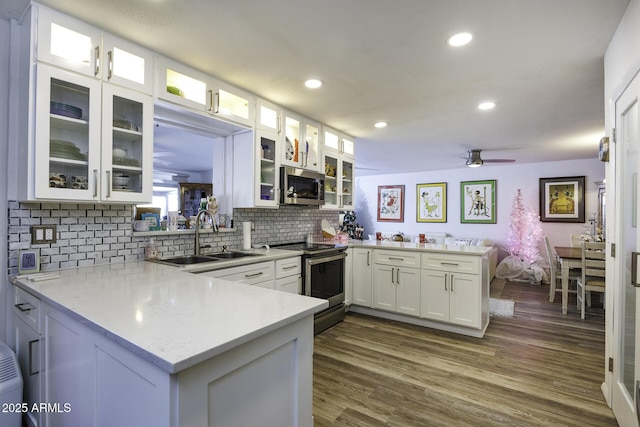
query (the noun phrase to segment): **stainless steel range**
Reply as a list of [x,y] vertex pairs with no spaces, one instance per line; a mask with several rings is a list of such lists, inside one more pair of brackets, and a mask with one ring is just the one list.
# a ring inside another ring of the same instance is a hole
[[306,243],[302,242],[273,246],[282,249],[303,250],[302,264],[303,270],[303,294],[309,296],[325,299],[329,301],[329,307],[325,310],[316,314],[314,324],[314,333],[317,334],[342,321],[345,315],[344,274],[345,253],[346,247],[332,244],[316,243]]

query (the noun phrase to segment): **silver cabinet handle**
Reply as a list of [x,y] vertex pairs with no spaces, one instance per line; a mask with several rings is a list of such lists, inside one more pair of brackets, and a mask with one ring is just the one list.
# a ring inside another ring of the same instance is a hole
[[292,266],[283,267],[283,270],[289,270],[297,268],[297,265],[290,265]]
[[109,170],[106,171],[107,185],[107,192],[106,196],[107,198],[111,197],[111,171]]
[[277,133],[280,134],[282,130],[281,123],[281,117],[277,115],[276,114],[277,126]]
[[367,251],[367,266],[371,265],[370,264],[370,251]]
[[394,257],[388,257],[389,260],[393,260],[404,261],[404,258]]
[[214,102],[212,106],[213,110],[214,113],[217,114],[220,112],[220,97],[219,92],[216,92],[214,95]]
[[448,273],[445,273],[444,280],[444,285],[445,291],[449,290],[447,289],[447,285]]
[[444,262],[439,263],[442,265],[455,266],[459,266],[459,264],[458,263]]
[[394,273],[395,267],[392,267],[391,274],[391,282],[394,283],[395,283],[394,280]]
[[113,71],[113,53],[112,51],[108,51],[108,55],[107,72],[107,78],[109,81],[112,77]]
[[396,284],[400,284],[399,279],[399,270],[400,272],[399,266],[396,270]]
[[451,279],[450,284],[451,292],[454,292],[454,276],[455,275],[451,274]]
[[213,97],[213,90],[209,90],[208,92],[209,96],[209,105],[208,110],[209,112],[213,112],[213,106],[214,102]]
[[251,278],[260,276],[264,274],[264,272],[256,272],[258,273],[249,274],[245,274],[245,278]]
[[94,50],[95,50],[95,55],[94,74],[96,76],[98,76],[100,72],[100,46],[96,46]]
[[[39,369],[35,371],[33,369],[34,364],[33,361],[33,355],[34,353],[33,348],[33,344],[38,343],[39,343],[39,339],[35,339],[37,340],[33,340],[29,341],[28,346],[28,353],[29,351],[28,358],[28,372],[29,376],[32,376],[37,374],[40,372]],[[37,362],[35,365],[38,367],[41,365]]]
[[97,198],[98,188],[98,170],[96,169],[93,170],[94,180],[94,190],[93,197],[96,198]]

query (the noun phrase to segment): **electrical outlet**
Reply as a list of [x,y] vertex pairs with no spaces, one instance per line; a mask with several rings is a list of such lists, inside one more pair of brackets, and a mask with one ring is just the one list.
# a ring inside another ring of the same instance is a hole
[[40,225],[38,226],[31,226],[31,244],[48,244],[56,242],[56,225]]

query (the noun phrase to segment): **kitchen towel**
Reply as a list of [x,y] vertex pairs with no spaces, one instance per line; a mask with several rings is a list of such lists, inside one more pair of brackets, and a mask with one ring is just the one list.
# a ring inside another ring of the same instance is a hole
[[247,250],[251,249],[251,222],[243,222],[243,250]]

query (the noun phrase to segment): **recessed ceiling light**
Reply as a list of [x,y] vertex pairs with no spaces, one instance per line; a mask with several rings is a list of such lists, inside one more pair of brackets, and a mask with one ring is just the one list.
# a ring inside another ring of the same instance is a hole
[[377,122],[373,125],[377,128],[382,128],[386,127],[388,123],[384,121],[380,121],[378,122]]
[[486,102],[484,102],[478,105],[478,109],[483,110],[490,110],[494,108],[495,107],[495,103],[490,101]]
[[449,38],[448,41],[449,45],[452,46],[456,47],[463,46],[467,44],[471,41],[473,37],[471,33],[466,32],[462,32],[454,35]]
[[322,86],[322,81],[321,81],[317,79],[310,79],[305,81],[305,85],[307,88],[316,89]]

